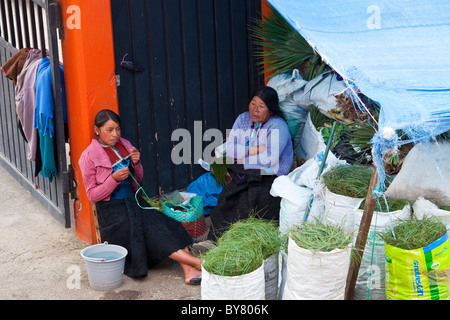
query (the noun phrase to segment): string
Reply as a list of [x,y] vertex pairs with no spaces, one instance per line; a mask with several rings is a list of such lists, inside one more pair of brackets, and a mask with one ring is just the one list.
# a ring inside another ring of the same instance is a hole
[[[141,209],[152,210],[159,210],[159,207],[156,206],[149,197],[144,189],[139,183],[132,173],[129,170],[129,175],[134,181],[137,184],[138,188],[136,192],[135,193],[135,200],[137,204]],[[141,206],[137,197],[138,194],[141,189],[147,199],[151,205],[151,207],[145,207]],[[182,204],[177,205],[189,211],[190,207],[185,206]],[[126,160],[120,155],[121,154],[117,152],[117,154],[122,160]],[[112,147],[114,151],[116,149]]]
[[[158,210],[158,209],[147,194],[143,188],[137,181],[134,176],[130,172],[129,174],[137,185],[138,187],[138,188],[135,194],[135,199],[137,204],[141,209]],[[142,207],[140,204],[138,198],[137,200],[137,196],[140,190],[142,190],[142,191],[152,206],[153,207]]]
[[375,220],[374,233],[372,243],[372,249],[370,267],[369,276],[367,284],[368,288],[367,297],[366,295],[366,300],[369,300],[370,298],[371,276],[372,278],[372,269],[374,258],[375,245],[376,235],[376,230],[378,213],[380,209],[380,206],[378,200],[377,203],[377,208],[375,214]]
[[[135,193],[135,200],[137,204],[141,209],[145,209],[158,210],[158,209],[147,194],[144,189],[139,183],[130,171],[129,170],[129,175],[134,181],[137,184],[138,188],[136,192]],[[141,189],[145,196],[152,206],[153,207],[142,207],[139,202],[137,198],[137,195]],[[124,158],[121,155],[113,146],[101,145],[105,147],[110,147],[111,149],[115,151],[116,155],[122,160],[119,161],[124,161],[128,156]]]

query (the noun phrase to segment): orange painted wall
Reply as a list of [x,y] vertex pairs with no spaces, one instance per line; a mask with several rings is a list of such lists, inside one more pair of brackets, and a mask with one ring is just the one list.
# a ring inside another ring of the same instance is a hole
[[111,17],[110,0],[59,0],[64,26],[65,38],[62,42],[62,50],[64,66],[70,146],[70,161],[74,171],[74,177],[77,187],[77,200],[74,206],[76,236],[83,241],[92,244],[97,243],[91,204],[87,198],[78,164],[79,157],[94,137],[94,118],[97,112],[104,108],[109,108],[118,112],[114,57],[113,39]]
[[[261,0],[261,8],[262,18],[263,18],[270,14],[271,7],[270,3],[266,0]],[[273,72],[266,72],[264,73],[265,83],[267,84],[269,80],[270,75],[274,73],[276,71],[271,71]]]

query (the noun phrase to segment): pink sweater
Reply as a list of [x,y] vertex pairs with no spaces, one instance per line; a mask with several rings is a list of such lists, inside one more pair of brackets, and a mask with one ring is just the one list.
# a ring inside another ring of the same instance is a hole
[[[111,194],[120,183],[115,180],[112,175],[112,164],[108,156],[96,139],[93,139],[90,145],[82,153],[79,160],[79,164],[82,175],[88,198],[93,203],[103,201],[109,201]],[[140,162],[137,166],[132,165],[135,173],[133,175],[139,183],[143,177],[143,168]],[[130,153],[133,147],[128,140],[121,138],[120,141],[127,150]],[[133,188],[135,191],[139,188],[133,179]]]

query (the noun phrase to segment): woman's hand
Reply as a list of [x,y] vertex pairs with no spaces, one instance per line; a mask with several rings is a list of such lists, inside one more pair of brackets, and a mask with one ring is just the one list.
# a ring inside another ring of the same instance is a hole
[[137,149],[133,147],[133,148],[130,154],[133,165],[136,165],[140,163],[140,153]]
[[126,168],[120,169],[119,169],[112,174],[113,178],[118,182],[122,181],[128,178],[129,174],[129,169],[127,166]]
[[248,152],[249,156],[254,155],[256,155],[265,151],[266,147],[265,145],[261,145],[257,146],[250,146],[248,150]]

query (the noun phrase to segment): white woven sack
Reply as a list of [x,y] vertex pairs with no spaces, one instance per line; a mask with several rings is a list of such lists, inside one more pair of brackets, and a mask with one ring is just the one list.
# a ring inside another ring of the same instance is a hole
[[302,91],[301,89],[309,82],[305,80],[301,77],[298,69],[294,69],[291,74],[286,72],[282,74],[277,75],[271,78],[267,84],[267,86],[274,88],[277,92],[279,97],[279,102],[281,103],[285,101],[291,94],[297,91]]
[[293,95],[294,100],[302,107],[307,107],[313,104],[317,106],[322,113],[326,115],[328,111],[334,110],[337,106],[337,100],[336,96],[344,92],[347,88],[344,81],[339,81],[335,75],[329,76],[323,79],[322,74],[307,83],[304,87],[302,91],[296,91]]
[[415,216],[419,219],[432,216],[436,217],[440,220],[446,225],[447,230],[450,231],[450,211],[442,210],[436,205],[430,201],[423,198],[424,197],[420,197],[414,202],[413,209]]
[[[390,212],[374,212],[371,223],[357,279],[355,286],[353,300],[386,300],[385,285],[385,275],[386,271],[385,264],[385,259],[384,240],[376,233],[385,231],[391,229],[392,224],[399,220],[406,220],[410,219],[411,211],[410,205],[406,205],[403,209]],[[363,214],[363,210],[359,209],[355,211],[355,231],[359,230],[360,224]],[[357,232],[356,231],[354,241],[356,241]],[[384,201],[382,198],[380,201]]]
[[414,201],[421,197],[429,200],[438,205],[446,206],[450,205],[450,189],[449,185],[450,177],[450,142],[443,142],[441,143],[431,143],[427,145],[420,143],[414,146],[405,158],[401,169],[387,189],[385,193],[386,197],[394,199],[406,199]]
[[286,281],[287,271],[287,253],[282,248],[279,253],[279,284],[278,299],[281,300],[283,296]]
[[299,207],[303,207],[308,200],[313,190],[298,185],[287,176],[283,175],[276,178],[273,182],[271,187],[270,194],[274,197],[280,197],[288,200],[292,203]]
[[202,264],[201,300],[265,300],[265,284],[264,263],[259,268],[252,272],[241,276],[223,276],[212,274],[205,270]]
[[310,113],[309,112],[302,132],[301,141],[299,145],[297,145],[296,149],[297,159],[305,159],[307,160],[312,158],[318,153],[326,149],[326,145],[322,136],[320,132],[316,129],[311,120]]
[[276,300],[278,292],[279,273],[278,258],[278,253],[276,253],[264,260],[263,264],[264,268],[265,284],[265,300]]
[[355,213],[361,204],[364,198],[354,198],[333,193],[324,185],[324,195],[325,213],[324,215],[326,220],[334,224],[339,224],[337,225],[343,226],[346,232],[354,232],[355,228]]
[[345,296],[346,281],[350,262],[351,248],[351,244],[344,249],[337,249],[330,252],[314,252],[300,247],[289,237],[288,249],[286,281],[283,294],[283,300],[344,300]]
[[288,200],[283,198],[280,203],[280,211],[279,230],[282,235],[287,234],[292,227],[299,225],[303,222],[304,216],[307,206],[308,201],[305,201],[305,205],[301,207],[298,206]]

